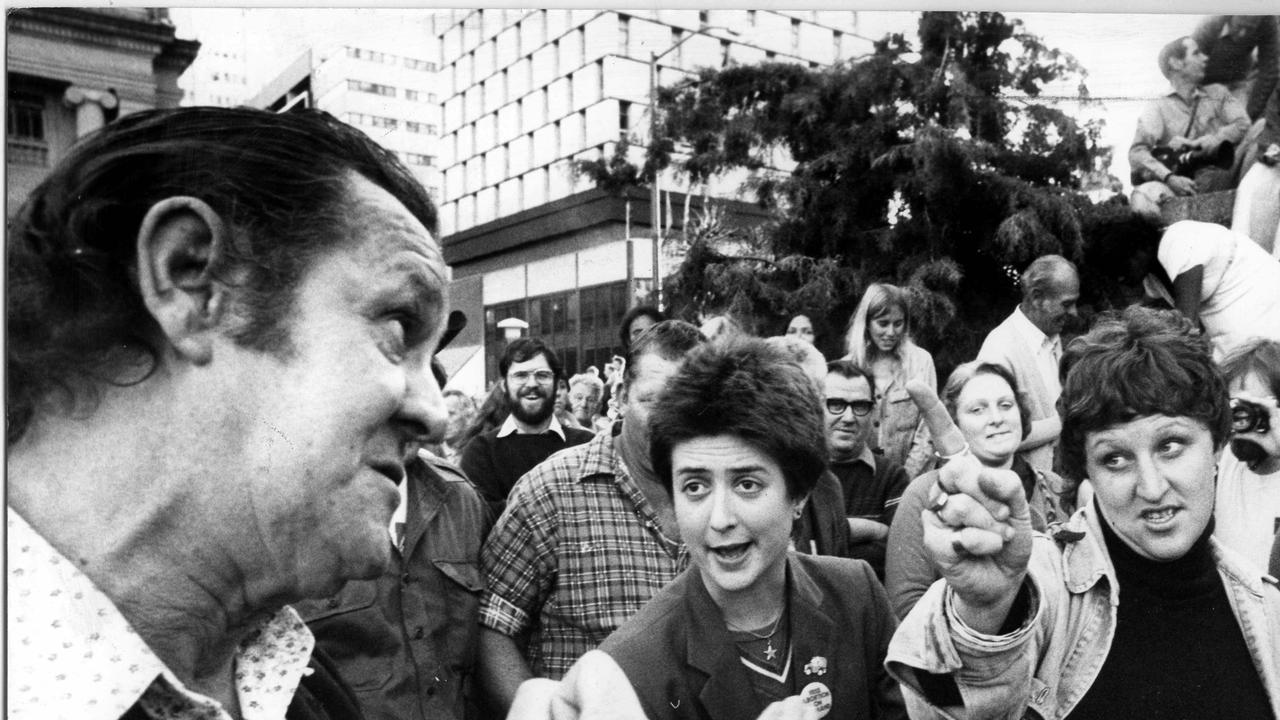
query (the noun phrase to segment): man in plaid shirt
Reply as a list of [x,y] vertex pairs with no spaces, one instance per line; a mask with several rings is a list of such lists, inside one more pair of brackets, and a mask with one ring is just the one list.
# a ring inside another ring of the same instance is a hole
[[588,443],[558,452],[523,476],[513,488],[506,508],[483,547],[481,561],[487,587],[481,599],[480,679],[497,711],[506,712],[519,684],[532,676],[560,679],[576,659],[605,639],[687,565],[687,554],[676,527],[671,500],[655,476],[649,455],[649,413],[654,401],[678,368],[686,352],[704,340],[695,326],[679,321],[666,321],[652,327],[636,340],[629,351],[618,399],[623,419]]

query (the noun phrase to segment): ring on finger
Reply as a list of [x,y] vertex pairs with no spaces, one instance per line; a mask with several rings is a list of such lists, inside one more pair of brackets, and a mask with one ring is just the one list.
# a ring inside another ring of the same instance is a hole
[[931,502],[927,509],[931,512],[938,513],[946,506],[950,496],[945,492],[940,492],[938,496]]

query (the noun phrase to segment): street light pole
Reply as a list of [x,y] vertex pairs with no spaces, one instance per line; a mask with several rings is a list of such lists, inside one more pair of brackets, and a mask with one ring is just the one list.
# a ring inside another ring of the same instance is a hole
[[[736,37],[741,34],[730,28],[718,26],[707,26],[682,38],[661,53],[650,51],[649,68],[650,146],[658,139],[658,114],[657,91],[658,85],[658,60],[676,50],[687,41],[698,35],[713,37],[704,31],[709,30],[719,30]],[[655,166],[654,176],[651,182],[651,225],[654,239],[653,248],[653,274],[655,293],[655,303],[661,310],[662,304],[662,281],[660,260],[663,240],[662,234],[661,195],[659,172]]]
[[[661,268],[660,261],[662,242],[661,213],[660,205],[661,197],[659,174],[655,165],[654,175],[651,181],[651,225],[653,236],[653,271],[655,304],[660,310],[662,306]],[[660,55],[650,50],[649,75],[650,134],[650,147],[656,142],[658,126],[657,101],[658,69],[657,62]],[[680,42],[661,54],[666,54],[678,47]]]

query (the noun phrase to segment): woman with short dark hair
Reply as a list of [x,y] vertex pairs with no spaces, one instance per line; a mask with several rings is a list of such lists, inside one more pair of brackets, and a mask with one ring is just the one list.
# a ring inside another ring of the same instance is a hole
[[773,703],[798,695],[829,718],[905,718],[900,692],[881,664],[895,622],[882,589],[868,565],[858,560],[802,555],[790,551],[790,532],[827,460],[821,405],[815,384],[786,356],[759,339],[731,339],[695,349],[657,401],[652,419],[652,457],[656,473],[673,497],[675,515],[693,564],[600,646],[623,668],[649,718],[755,718]]
[[[1280,712],[1280,589],[1212,538],[1216,457],[1228,438],[1231,417],[1225,380],[1211,359],[1208,344],[1178,313],[1131,307],[1121,315],[1104,317],[1089,333],[1071,342],[1063,356],[1062,437],[1066,472],[1089,478],[1094,498],[1071,518],[1081,531],[1074,539],[1032,535],[1028,504],[1016,478],[963,456],[942,468],[931,503],[924,514],[924,543],[942,575],[904,620],[891,645],[886,664],[904,686],[913,717],[1068,718],[1275,718]],[[951,437],[954,430],[931,412],[936,438]]]

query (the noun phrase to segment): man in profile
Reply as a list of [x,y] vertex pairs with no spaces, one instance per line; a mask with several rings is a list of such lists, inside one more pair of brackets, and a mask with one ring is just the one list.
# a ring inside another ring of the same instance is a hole
[[1045,255],[1033,260],[1021,276],[1022,300],[1009,316],[989,333],[978,354],[979,360],[1002,366],[1012,373],[1031,412],[1031,430],[1019,447],[1019,452],[1031,466],[1043,472],[1053,471],[1055,449],[1061,430],[1061,422],[1055,406],[1060,395],[1059,362],[1062,351],[1061,333],[1068,319],[1075,316],[1079,292],[1079,276],[1073,263],[1058,255]]
[[85,140],[39,185],[13,222],[8,242],[7,387],[9,634],[8,717],[251,718],[359,718],[355,701],[289,603],[336,593],[348,580],[378,577],[389,560],[388,530],[406,467],[419,442],[442,431],[446,412],[429,364],[444,327],[445,266],[434,236],[435,211],[425,191],[389,152],[323,112],[277,114],[245,109],[185,108],[128,115]]

